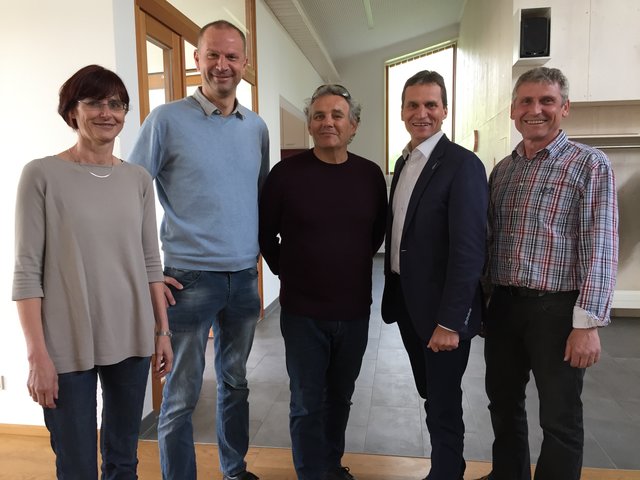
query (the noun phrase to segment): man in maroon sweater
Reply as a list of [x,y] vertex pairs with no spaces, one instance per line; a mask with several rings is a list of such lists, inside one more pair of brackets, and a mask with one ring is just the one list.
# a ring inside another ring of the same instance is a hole
[[317,89],[305,108],[309,132],[314,141],[314,149],[281,161],[272,169],[263,188],[260,204],[260,249],[271,270],[280,277],[281,330],[285,341],[287,370],[290,378],[290,428],[294,464],[299,480],[350,480],[355,478],[341,464],[352,395],[367,342],[371,299],[372,259],[383,241],[386,219],[386,184],[381,169],[374,163],[347,151],[347,146],[355,134],[360,118],[360,107],[343,86],[323,85]]

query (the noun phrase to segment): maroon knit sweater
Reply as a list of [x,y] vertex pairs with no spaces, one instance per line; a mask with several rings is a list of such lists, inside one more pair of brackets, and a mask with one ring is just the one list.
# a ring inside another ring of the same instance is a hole
[[346,162],[339,164],[329,164],[321,161],[310,150],[281,161],[273,167],[263,188],[260,200],[260,228],[259,237],[261,252],[273,273],[281,279],[280,304],[286,312],[321,320],[361,320],[370,316],[372,260],[384,237],[387,206],[386,184],[381,170],[375,163],[350,153]]

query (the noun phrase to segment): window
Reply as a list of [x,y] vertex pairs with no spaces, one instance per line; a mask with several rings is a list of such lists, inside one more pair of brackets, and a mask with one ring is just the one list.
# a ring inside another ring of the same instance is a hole
[[450,139],[454,140],[455,71],[456,47],[455,43],[448,43],[388,61],[386,67],[387,103],[386,117],[387,121],[387,173],[393,173],[396,160],[400,157],[403,149],[408,142],[409,138],[401,118],[401,96],[403,87],[406,80],[416,73],[422,70],[429,70],[436,71],[443,76],[448,95],[448,115],[443,124],[443,130]]

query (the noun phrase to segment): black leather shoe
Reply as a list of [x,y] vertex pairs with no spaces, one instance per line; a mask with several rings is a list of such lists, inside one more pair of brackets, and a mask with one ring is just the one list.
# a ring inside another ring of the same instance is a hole
[[324,480],[358,480],[354,476],[349,473],[350,471],[348,467],[339,467],[327,473]]
[[259,477],[254,474],[246,470],[233,476],[224,475],[222,480],[259,480]]

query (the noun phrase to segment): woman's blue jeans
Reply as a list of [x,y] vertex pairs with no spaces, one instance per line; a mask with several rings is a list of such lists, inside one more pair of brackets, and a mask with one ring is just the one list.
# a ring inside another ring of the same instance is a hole
[[131,357],[113,365],[97,366],[90,370],[62,374],[58,375],[59,391],[55,409],[44,408],[45,423],[50,433],[51,446],[56,456],[57,478],[63,480],[86,480],[97,479],[97,409],[96,394],[98,376],[101,383],[103,402],[100,436],[100,449],[102,457],[101,480],[122,480],[137,479],[137,451],[139,432],[150,362],[149,357]]

